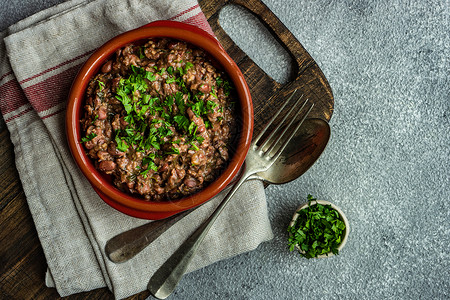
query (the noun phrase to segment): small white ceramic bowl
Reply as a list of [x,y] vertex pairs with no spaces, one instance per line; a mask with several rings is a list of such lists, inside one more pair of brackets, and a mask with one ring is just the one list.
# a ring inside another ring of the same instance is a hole
[[[339,213],[341,219],[344,223],[346,227],[344,232],[344,236],[341,243],[337,248],[340,253],[341,250],[345,245],[347,241],[350,229],[348,220],[347,219],[345,215],[340,208],[333,204],[333,203],[323,200],[313,200],[315,201],[311,201],[311,206],[315,205],[318,203],[324,205],[329,205]],[[308,208],[308,202],[306,202],[300,206],[296,211],[289,225],[289,227],[293,226],[299,215],[297,212],[300,210]],[[316,258],[322,258],[329,257],[335,255],[331,252],[327,254],[318,255]],[[297,244],[296,248],[299,252],[304,253]]]

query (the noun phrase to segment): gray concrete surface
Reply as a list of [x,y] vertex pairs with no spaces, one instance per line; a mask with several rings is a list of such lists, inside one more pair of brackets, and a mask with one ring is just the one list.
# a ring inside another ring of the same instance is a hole
[[[449,1],[397,1],[264,0],[300,41],[321,67],[333,90],[335,98],[335,112],[331,120],[332,136],[328,146],[321,158],[306,174],[294,182],[281,186],[272,186],[267,189],[270,217],[276,238],[251,252],[215,264],[186,276],[171,299],[450,299],[450,265],[448,256],[450,248],[450,147],[449,46]],[[288,251],[286,228],[293,213],[308,193],[336,204],[346,213],[351,225],[349,241],[339,256],[318,260],[308,260]],[[280,46],[273,45],[270,36],[240,8],[227,7],[221,15],[221,24],[251,57],[280,82],[287,81],[291,62]],[[31,1],[3,0],[0,18],[0,30],[22,18],[61,1]]]

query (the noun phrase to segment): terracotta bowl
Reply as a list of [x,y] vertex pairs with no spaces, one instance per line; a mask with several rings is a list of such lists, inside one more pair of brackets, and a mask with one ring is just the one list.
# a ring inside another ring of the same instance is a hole
[[[93,53],[82,67],[75,79],[69,94],[66,117],[66,131],[69,146],[77,165],[102,199],[112,207],[130,216],[147,219],[162,219],[177,213],[200,205],[213,197],[226,187],[238,172],[244,161],[250,145],[253,131],[253,107],[250,92],[243,75],[236,64],[228,55],[215,38],[197,27],[173,21],[157,21],[140,28],[123,33],[110,40]],[[90,80],[100,69],[105,62],[120,48],[129,43],[156,37],[165,37],[185,41],[203,49],[215,60],[233,83],[237,94],[239,106],[238,124],[240,124],[235,148],[228,166],[216,180],[197,193],[180,199],[161,202],[148,201],[135,195],[121,191],[113,185],[111,178],[97,170],[92,162],[85,152],[84,146],[80,143],[81,137],[80,119],[83,115],[84,99],[85,91]]]

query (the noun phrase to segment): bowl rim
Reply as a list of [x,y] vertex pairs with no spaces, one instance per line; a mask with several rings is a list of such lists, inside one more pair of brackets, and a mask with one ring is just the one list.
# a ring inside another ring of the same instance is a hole
[[[198,27],[174,21],[156,21],[142,27],[125,32],[109,40],[95,51],[91,55],[83,65],[74,80],[69,93],[66,115],[66,132],[68,144],[76,163],[89,182],[102,193],[114,201],[133,210],[144,212],[179,212],[200,205],[213,197],[226,187],[237,174],[244,161],[250,145],[253,132],[253,106],[249,89],[244,77],[238,66],[229,56],[216,39]],[[150,201],[139,199],[126,192],[121,191],[111,183],[105,181],[102,174],[94,167],[83,146],[80,142],[81,138],[80,117],[84,100],[84,93],[91,77],[95,75],[107,59],[118,49],[130,43],[157,37],[165,37],[185,41],[203,49],[215,60],[219,63],[228,76],[232,80],[238,96],[240,104],[241,120],[243,129],[236,143],[237,147],[228,165],[222,174],[210,184],[197,193],[179,199],[160,202]]]
[[[331,207],[337,211],[345,225],[346,226],[344,236],[341,242],[337,248],[338,251],[340,252],[347,242],[350,230],[348,219],[340,208],[334,204],[328,201],[324,200],[317,199],[311,201],[311,206],[318,204],[327,205],[331,205]],[[295,223],[299,215],[298,211],[305,209],[309,207],[309,200],[300,205],[296,210],[289,224],[289,227],[294,226]],[[333,252],[327,252],[329,253],[319,255],[313,258],[324,258],[334,256]],[[295,247],[302,253],[304,253],[296,243]]]

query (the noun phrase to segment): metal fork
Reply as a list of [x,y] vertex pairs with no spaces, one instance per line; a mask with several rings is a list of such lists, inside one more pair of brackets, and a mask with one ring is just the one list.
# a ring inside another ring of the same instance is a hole
[[149,281],[147,288],[155,298],[164,299],[172,293],[185,272],[196,251],[211,227],[231,198],[239,188],[250,176],[260,172],[267,171],[277,159],[300,127],[313,107],[313,102],[300,121],[295,125],[296,119],[307,104],[308,98],[297,110],[286,125],[289,117],[298,106],[302,98],[301,95],[274,129],[269,134],[259,146],[259,142],[266,133],[271,125],[285,108],[287,104],[291,101],[296,92],[295,90],[287,101],[281,107],[257,137],[253,140],[247,155],[238,181],[222,201],[213,213],[172,255],[154,274]]

